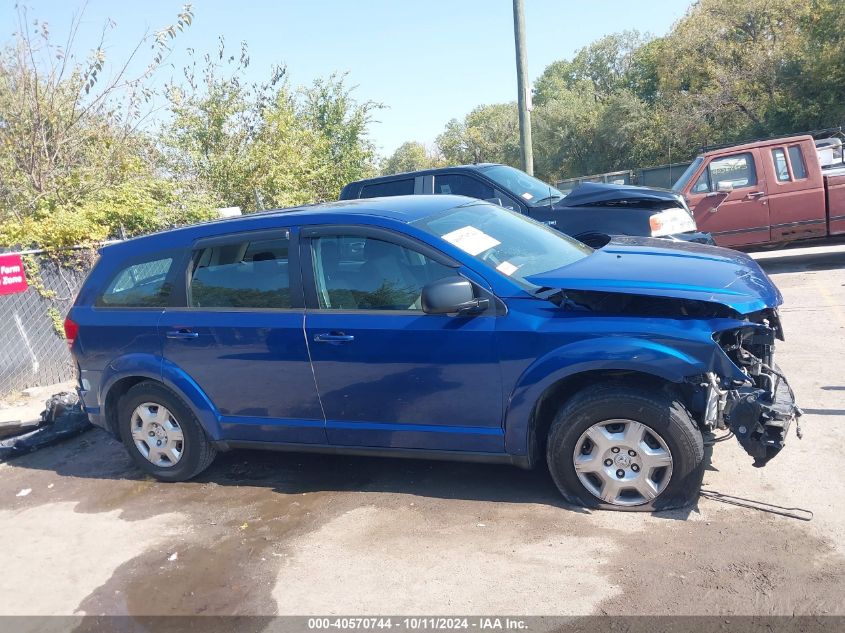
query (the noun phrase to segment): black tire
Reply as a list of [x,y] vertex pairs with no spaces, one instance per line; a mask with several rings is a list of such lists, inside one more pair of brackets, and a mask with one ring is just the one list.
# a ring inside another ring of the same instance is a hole
[[[635,511],[651,511],[681,507],[687,505],[696,499],[700,490],[704,467],[704,449],[702,436],[685,407],[671,392],[658,389],[648,389],[619,383],[610,382],[583,389],[569,399],[557,414],[549,430],[547,446],[547,461],[552,478],[565,499],[571,504],[592,508]],[[576,473],[573,458],[576,446],[583,433],[596,423],[614,419],[625,419],[639,422],[660,435],[672,454],[672,471],[668,484],[656,498],[640,505],[624,506],[608,503],[598,498],[583,485]]]
[[[152,381],[144,381],[132,387],[121,399],[118,406],[118,426],[121,439],[135,462],[140,468],[161,481],[169,482],[186,481],[196,476],[208,467],[216,456],[216,451],[196,417],[191,410],[178,395],[160,383]],[[137,407],[148,402],[162,405],[173,414],[182,430],[184,439],[181,458],[172,466],[157,466],[147,459],[136,446],[131,435],[131,417]]]

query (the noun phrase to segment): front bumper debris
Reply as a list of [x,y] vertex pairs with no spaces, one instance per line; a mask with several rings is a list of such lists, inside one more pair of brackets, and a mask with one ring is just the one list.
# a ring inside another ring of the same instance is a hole
[[[792,391],[785,379],[778,377],[774,397],[770,397],[770,393],[762,389],[751,389],[729,392],[726,402],[724,421],[734,434],[742,447],[753,458],[755,468],[764,466],[783,449],[791,423],[796,422],[801,415],[801,409],[796,405]],[[800,439],[800,429],[798,435]]]
[[798,419],[803,412],[796,404],[794,394],[786,378],[774,361],[775,340],[784,338],[777,310],[769,310],[754,315],[755,321],[746,326],[716,333],[714,339],[730,359],[745,375],[745,380],[722,378],[710,373],[702,386],[707,388],[704,421],[706,427],[728,429],[733,433],[743,448],[754,460],[754,466],[763,467],[783,449],[790,426],[795,423],[799,440],[801,435]]
[[672,241],[698,243],[708,245],[717,245],[710,232],[691,231],[690,232],[676,233],[664,237]]

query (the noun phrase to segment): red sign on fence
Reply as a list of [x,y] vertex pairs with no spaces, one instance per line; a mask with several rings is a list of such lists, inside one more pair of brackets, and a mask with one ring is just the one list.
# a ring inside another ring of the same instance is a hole
[[28,287],[20,254],[18,255],[6,255],[0,254],[0,295],[10,294],[24,292]]

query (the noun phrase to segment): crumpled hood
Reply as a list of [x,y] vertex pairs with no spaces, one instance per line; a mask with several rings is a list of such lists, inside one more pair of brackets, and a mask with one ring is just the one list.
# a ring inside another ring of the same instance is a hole
[[527,280],[536,285],[567,290],[582,290],[678,298],[719,303],[743,315],[782,304],[782,295],[759,265],[746,254],[728,249],[687,242],[667,242],[660,239],[632,237],[616,237],[609,243],[589,256],[558,269],[529,276]]
[[658,204],[672,203],[684,209],[683,198],[678,194],[670,190],[648,187],[585,182],[579,185],[553,206],[557,208],[622,203],[632,206],[639,206],[652,207]]

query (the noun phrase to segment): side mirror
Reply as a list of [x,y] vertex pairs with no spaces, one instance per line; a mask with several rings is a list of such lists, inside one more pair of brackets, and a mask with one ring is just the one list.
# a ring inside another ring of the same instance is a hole
[[728,181],[721,181],[717,183],[717,192],[724,193],[730,193],[734,190],[733,184]]
[[422,288],[421,302],[423,311],[428,314],[449,314],[468,315],[477,314],[486,310],[489,305],[489,299],[479,299],[475,297],[472,284],[467,280],[459,276],[455,275],[432,282]]

